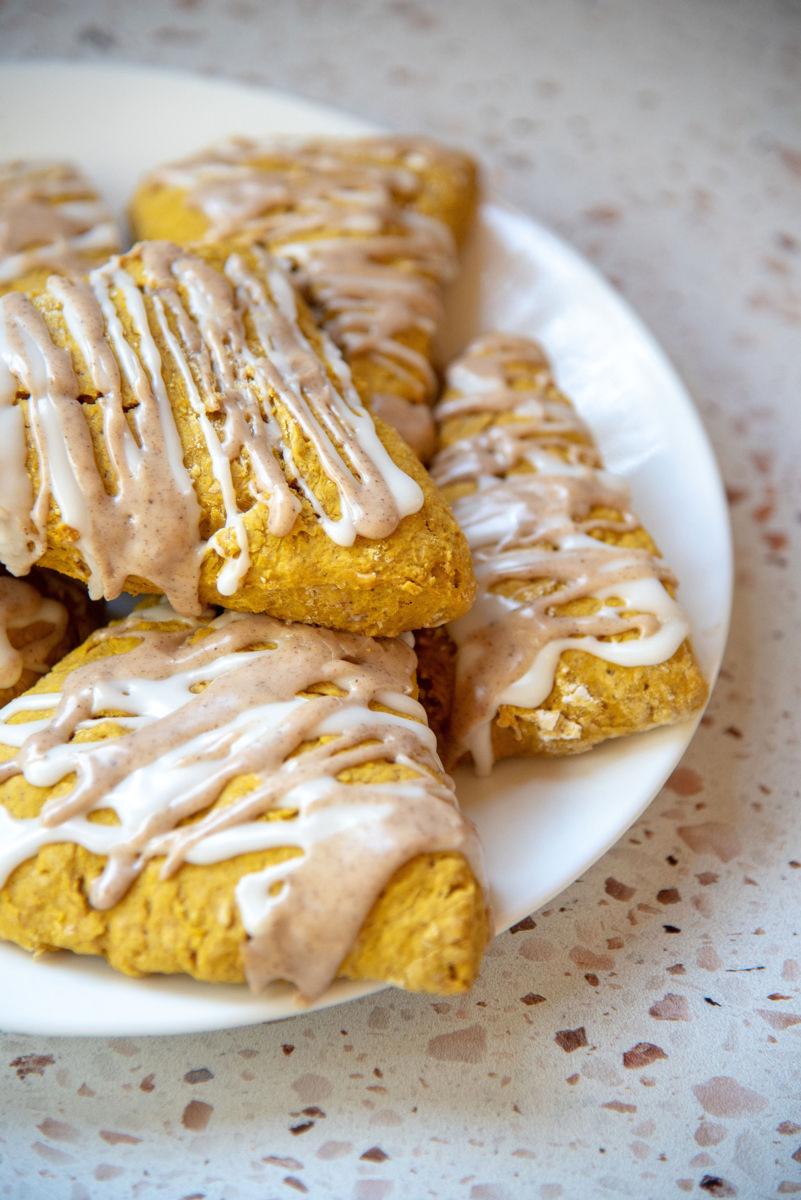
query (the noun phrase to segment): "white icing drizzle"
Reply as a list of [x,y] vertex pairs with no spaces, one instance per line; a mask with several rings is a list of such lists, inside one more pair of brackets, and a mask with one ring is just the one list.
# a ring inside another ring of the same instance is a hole
[[[67,610],[59,601],[44,596],[28,582],[7,577],[0,570],[0,691],[12,688],[18,684],[25,669],[41,675],[49,669],[48,656],[63,638],[66,630],[68,617]],[[12,631],[31,627],[40,623],[50,628],[18,649],[13,646],[9,636]]]
[[13,404],[15,392],[15,382],[0,359],[0,478],[2,482],[0,493],[0,544],[3,560],[12,574],[23,574],[29,569],[37,548],[36,531],[30,517],[34,491],[26,467],[26,436],[22,410]]
[[285,141],[270,144],[238,139],[226,141],[191,159],[158,169],[149,179],[185,191],[184,203],[201,211],[210,224],[204,239],[214,241],[243,233],[262,242],[292,269],[319,321],[350,361],[369,355],[394,381],[392,389],[416,403],[430,401],[437,388],[437,379],[425,354],[400,342],[397,335],[414,331],[432,336],[442,316],[442,288],[455,277],[457,258],[453,235],[444,222],[413,208],[420,186],[418,175],[437,160],[448,162],[452,170],[464,169],[458,156],[428,142],[394,138],[323,144]]
[[[260,616],[225,613],[210,622],[180,618],[164,602],[92,636],[97,643],[109,638],[134,639],[134,647],[84,664],[69,674],[59,695],[27,693],[0,712],[0,743],[16,749],[15,757],[0,765],[0,783],[21,773],[32,786],[49,787],[75,773],[72,789],[46,803],[38,819],[16,819],[0,806],[0,886],[15,867],[49,843],[73,842],[106,859],[104,870],[89,890],[90,903],[103,910],[115,905],[151,859],[162,859],[161,877],[169,877],[184,863],[209,864],[266,847],[296,847],[295,858],[242,877],[235,894],[249,941],[246,953],[248,978],[255,989],[277,978],[292,980],[305,996],[316,996],[330,983],[377,895],[395,871],[418,853],[443,850],[463,851],[481,881],[481,856],[475,832],[458,810],[452,783],[443,773],[421,706],[411,697],[415,655],[406,639],[380,640],[313,629]],[[377,760],[411,768],[414,776],[404,781],[367,784],[343,781],[344,771]],[[105,740],[76,742],[73,735],[99,726],[110,712],[121,733]],[[251,776],[253,789],[226,805],[209,809],[229,782]],[[120,824],[99,824],[89,819],[99,809],[113,809]],[[336,695],[310,693],[310,687],[334,684]],[[19,713],[36,719],[13,724]]]
[[[359,536],[375,539],[390,535],[402,518],[423,506],[423,491],[391,459],[349,379],[340,355],[326,339],[323,350],[337,387],[299,326],[294,291],[273,260],[262,250],[230,255],[223,271],[170,243],[141,243],[138,252],[146,282],[137,284],[126,259],[114,258],[90,274],[88,282],[52,277],[49,286],[80,357],[56,347],[41,312],[31,300],[17,293],[0,299],[0,420],[10,433],[0,461],[8,460],[9,486],[0,509],[1,554],[12,570],[24,573],[44,552],[50,503],[57,505],[88,568],[90,594],[111,599],[120,593],[128,576],[137,575],[165,593],[180,612],[198,612],[197,588],[201,561],[210,550],[222,559],[217,592],[231,597],[251,564],[247,535],[234,484],[233,465],[244,459],[252,472],[254,496],[268,507],[267,530],[276,537],[290,533],[301,506],[297,491],[307,499],[329,538],[347,547]],[[199,536],[200,508],[184,454],[167,377],[169,366],[180,379],[222,499],[223,525],[204,542]],[[276,397],[287,419],[310,444],[337,497],[338,511],[332,513],[293,459],[282,431]],[[97,464],[82,404],[80,371],[87,373],[103,416],[103,435],[113,479],[105,481]],[[18,394],[25,396],[41,479],[33,505],[21,444]]]
[[[471,612],[446,627],[458,646],[449,756],[454,762],[469,751],[480,774],[492,767],[491,724],[502,704],[535,710],[548,699],[562,651],[577,648],[616,665],[643,666],[667,661],[689,633],[687,618],[663,585],[675,582],[664,564],[647,551],[608,544],[592,534],[638,529],[625,482],[603,470],[584,423],[557,390],[540,347],[524,338],[492,333],[474,342],[448,372],[448,393],[434,413],[439,424],[456,417],[486,416],[480,431],[454,440],[435,457],[430,471],[439,486],[466,485],[472,490],[452,500],[454,512],[471,548],[479,592]],[[583,616],[560,615],[555,608],[586,597],[599,601],[597,611]],[[538,580],[544,582],[543,594],[532,600],[519,597],[519,590]],[[519,387],[520,370],[535,373],[534,386]],[[593,515],[600,508],[620,514],[617,520]],[[618,642],[609,639],[626,633],[637,635]]]
[[0,165],[0,285],[6,284],[35,270],[87,272],[88,266],[120,250],[120,237],[117,225],[108,207],[94,192],[90,184],[77,169],[66,163],[17,160]]

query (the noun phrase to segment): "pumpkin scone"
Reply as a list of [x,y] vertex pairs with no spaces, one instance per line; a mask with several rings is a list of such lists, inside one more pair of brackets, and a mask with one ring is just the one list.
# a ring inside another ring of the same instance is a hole
[[626,482],[604,470],[590,432],[556,384],[540,345],[521,337],[493,333],[476,340],[448,370],[446,391],[435,411],[441,444],[431,468],[470,543],[479,590],[475,605],[465,617],[420,637],[421,689],[433,697],[432,711],[445,737],[448,765],[471,757],[480,773],[487,773],[497,757],[583,752],[604,740],[680,721],[701,709],[708,690],[690,645],[688,619],[674,597],[676,581],[633,511]]
[[225,240],[244,235],[268,248],[289,267],[318,321],[340,347],[351,368],[356,387],[371,409],[399,430],[425,461],[433,448],[433,429],[429,407],[439,387],[434,362],[434,339],[442,317],[443,291],[457,273],[458,252],[473,218],[477,202],[477,169],[470,156],[425,138],[386,135],[366,138],[249,140],[231,138],[180,162],[155,168],[143,180],[130,201],[130,222],[137,238],[167,238],[184,243]]
[[11,577],[0,565],[0,707],[32,686],[62,658],[85,639],[104,619],[104,606],[89,599],[84,588],[78,583],[55,572],[36,568],[24,580]]
[[125,974],[184,973],[213,982],[247,981],[256,992],[277,979],[294,984],[302,998],[315,999],[337,977],[382,981],[422,992],[456,993],[470,988],[490,933],[481,854],[474,828],[461,814],[415,693],[412,639],[376,639],[324,631],[259,615],[225,612],[214,618],[180,618],[165,601],[151,600],[122,621],[96,632],[32,690],[5,706],[0,719],[0,936],[36,953],[58,948],[102,956]]
[[9,290],[33,290],[43,285],[51,273],[84,275],[93,267],[121,249],[120,229],[108,206],[79,168],[68,162],[18,159],[0,164],[0,294]]
[[383,636],[451,619],[468,608],[475,591],[469,549],[446,504],[404,439],[364,409],[340,353],[318,329],[281,268],[261,247],[183,249],[171,242],[142,243],[93,271],[87,281],[51,277],[46,288],[29,296],[14,292],[0,298],[0,424],[4,498],[0,535],[0,560],[19,576],[37,562],[87,582],[91,596],[112,599],[121,593],[164,593],[179,612],[196,613],[209,604]]

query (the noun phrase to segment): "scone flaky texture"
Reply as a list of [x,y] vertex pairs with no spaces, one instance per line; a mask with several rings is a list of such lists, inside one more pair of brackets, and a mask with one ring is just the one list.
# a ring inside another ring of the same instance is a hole
[[317,997],[336,976],[376,979],[419,990],[445,993],[465,990],[475,977],[490,930],[476,833],[460,813],[413,692],[414,655],[408,643],[321,631],[260,616],[226,613],[210,621],[183,619],[162,602],[94,635],[37,688],[5,708],[0,726],[0,822],[4,832],[0,863],[0,935],[36,952],[56,948],[103,955],[118,969],[129,974],[185,972],[205,981],[249,981],[255,991],[275,980],[288,980],[307,998]]
[[190,253],[170,242],[144,243],[92,273],[88,282],[51,279],[48,288],[31,296],[2,297],[0,398],[9,434],[9,495],[15,500],[0,523],[0,559],[20,575],[36,561],[87,581],[93,596],[160,591],[182,612],[197,612],[205,603],[383,636],[443,622],[468,607],[475,590],[468,547],[450,512],[408,446],[364,410],[341,356],[316,327],[279,266],[260,248],[201,247]]

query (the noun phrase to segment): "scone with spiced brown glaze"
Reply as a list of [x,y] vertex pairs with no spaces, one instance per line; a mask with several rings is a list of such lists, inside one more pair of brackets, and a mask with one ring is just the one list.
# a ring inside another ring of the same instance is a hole
[[528,338],[490,333],[476,340],[449,369],[447,390],[435,411],[441,443],[431,468],[468,539],[478,582],[477,600],[468,615],[419,637],[423,694],[431,697],[432,720],[444,734],[448,764],[470,758],[484,774],[498,757],[580,753],[605,740],[680,721],[698,713],[707,698],[707,686],[692,650],[688,618],[675,599],[676,580],[633,511],[626,481],[605,470],[589,430],[555,382],[542,348]]
[[336,634],[259,615],[226,612],[212,619],[183,618],[154,599],[121,622],[96,633],[28,694],[7,706],[0,715],[0,936],[36,953],[57,949],[105,956],[115,968],[131,975],[182,972],[214,983],[248,981],[255,992],[276,980],[287,981],[313,1000],[337,977],[386,981],[411,990],[449,994],[465,991],[475,979],[490,930],[481,854],[475,831],[461,814],[414,690],[415,657],[409,641]]
[[476,165],[469,155],[426,138],[389,135],[357,138],[251,140],[242,138],[221,142],[187,159],[155,168],[145,176],[132,198],[129,217],[136,237],[167,238],[183,243],[221,241],[243,236],[271,250],[290,270],[319,323],[339,346],[351,368],[356,387],[372,411],[397,428],[425,462],[434,446],[429,406],[439,388],[433,342],[442,319],[444,291],[457,275],[459,252],[476,211],[478,184]]
[[43,286],[51,273],[85,275],[93,267],[121,249],[121,233],[112,212],[94,186],[77,166],[68,162],[18,159],[0,164],[0,293],[11,290],[29,291]]
[[400,436],[364,409],[340,353],[317,327],[279,265],[260,246],[182,248],[171,242],[142,243],[92,272],[87,281],[51,277],[46,289],[28,296],[15,292],[0,298],[0,393],[6,441],[4,457],[6,507],[0,531],[0,559],[17,575],[38,563],[86,581],[93,597],[161,591],[181,613],[195,613],[210,604],[383,636],[444,622],[467,610],[475,589],[467,542],[429,477]]

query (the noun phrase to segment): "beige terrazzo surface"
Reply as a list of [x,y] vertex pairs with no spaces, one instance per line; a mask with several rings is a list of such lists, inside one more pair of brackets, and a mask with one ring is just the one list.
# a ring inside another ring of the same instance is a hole
[[737,583],[731,636],[720,679],[696,739],[644,817],[582,879],[493,944],[477,987],[464,1001],[435,1002],[391,991],[280,1023],[202,1035],[105,1039],[0,1034],[0,1195],[16,1200],[151,1197],[264,1200],[296,1194],[358,1200],[631,1197],[736,1196],[744,1200],[801,1194],[801,859],[798,601],[801,523],[801,429],[797,409],[801,332],[801,6],[788,0],[501,0],[497,3],[214,1],[8,0],[0,6],[0,58],[143,63],[270,85],[396,129],[421,129],[465,145],[482,159],[492,189],[565,237],[607,275],[645,319],[684,377],[710,434],[730,497]]

